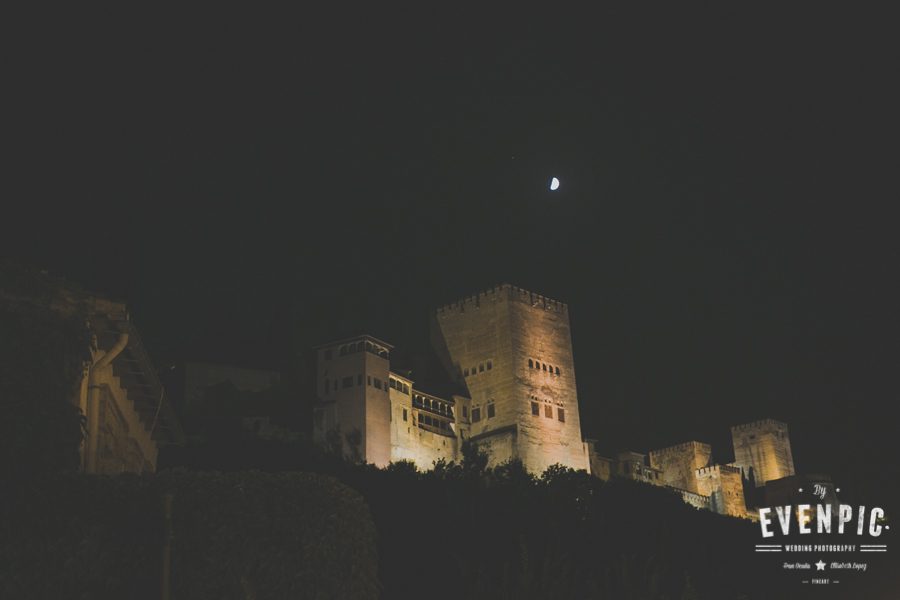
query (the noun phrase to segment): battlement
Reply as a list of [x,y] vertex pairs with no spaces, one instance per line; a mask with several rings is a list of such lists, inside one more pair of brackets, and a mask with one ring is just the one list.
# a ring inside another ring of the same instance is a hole
[[674,454],[680,454],[687,450],[699,449],[700,451],[711,452],[711,445],[697,441],[689,441],[672,446],[654,450],[652,450],[648,453],[654,456],[664,456]]
[[724,473],[735,473],[739,475],[741,474],[741,468],[728,465],[712,465],[710,466],[704,467],[697,469],[696,473],[698,477],[707,476],[715,476]]
[[762,429],[768,427],[773,427],[780,429],[787,429],[787,424],[771,418],[760,419],[749,423],[737,425],[731,427],[732,432],[748,431]]
[[480,308],[481,302],[495,302],[505,300],[517,301],[548,310],[566,314],[569,306],[564,302],[541,295],[507,283],[503,283],[486,290],[480,291],[474,295],[465,297],[451,303],[441,306],[436,309],[438,316],[454,313],[461,313],[468,309],[472,310]]

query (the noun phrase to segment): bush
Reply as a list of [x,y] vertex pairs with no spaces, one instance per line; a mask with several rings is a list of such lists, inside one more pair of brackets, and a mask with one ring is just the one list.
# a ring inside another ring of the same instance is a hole
[[305,473],[229,473],[173,471],[155,476],[52,476],[21,486],[3,498],[0,526],[0,598],[159,598],[164,537],[163,495],[173,494],[172,598],[307,598],[377,598],[377,556],[374,527],[368,508],[359,495],[330,477]]

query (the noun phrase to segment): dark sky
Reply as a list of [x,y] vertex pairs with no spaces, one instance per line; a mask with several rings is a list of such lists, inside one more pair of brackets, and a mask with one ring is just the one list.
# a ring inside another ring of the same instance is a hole
[[[2,252],[127,300],[158,364],[189,358],[287,369],[301,350],[359,328],[405,347],[422,343],[429,308],[505,280],[570,302],[585,436],[638,449],[695,438],[713,441],[729,461],[728,424],[770,415],[789,421],[799,468],[847,475],[898,472],[884,455],[896,430],[898,343],[897,138],[896,45],[885,15],[766,12],[627,10],[575,14],[545,6],[540,12],[400,11],[345,6],[341,12],[47,15],[21,24],[6,62],[8,212],[3,224]],[[546,190],[551,175],[562,179],[560,191]]]

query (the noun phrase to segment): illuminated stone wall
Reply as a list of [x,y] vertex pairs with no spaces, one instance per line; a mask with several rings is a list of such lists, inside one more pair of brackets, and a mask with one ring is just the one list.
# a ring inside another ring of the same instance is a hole
[[[449,407],[453,405],[453,401],[441,399],[444,410],[443,414],[439,411],[433,412],[413,403],[413,397],[422,398],[422,394],[413,389],[413,381],[391,372],[391,378],[400,385],[390,388],[391,410],[391,462],[405,460],[412,461],[420,470],[430,470],[436,462],[442,459],[448,462],[459,462],[458,426],[451,421],[455,413]],[[447,430],[419,423],[425,416],[433,414],[447,424]]]
[[595,450],[595,440],[586,440],[585,442],[588,453],[590,469],[590,474],[602,480],[607,481],[614,475],[614,463],[613,459],[601,455]]
[[98,388],[99,400],[97,407],[100,416],[97,421],[99,429],[95,431],[88,431],[88,436],[96,436],[98,441],[97,448],[96,467],[88,472],[103,474],[117,474],[125,472],[138,473],[155,471],[158,452],[157,444],[151,438],[149,431],[150,423],[144,423],[135,408],[133,402],[129,400],[127,391],[121,384],[119,378],[114,375],[112,367],[109,366],[95,373],[95,384]]
[[696,473],[698,492],[701,495],[710,497],[710,510],[723,514],[738,517],[746,517],[747,513],[744,497],[742,478],[740,468],[724,465],[716,465],[698,469]]
[[708,444],[692,441],[666,448],[650,451],[649,456],[650,466],[660,470],[662,483],[666,485],[696,493],[699,491],[695,474],[697,470],[708,465],[711,454],[711,448]]
[[[325,441],[329,431],[337,430],[341,436],[345,455],[382,467],[387,465],[391,458],[391,405],[389,395],[389,356],[390,346],[367,336],[363,336],[317,349],[317,394],[320,401],[314,420],[314,438],[320,442]],[[358,431],[359,443],[356,447],[348,441],[347,435]]]
[[471,437],[481,446],[489,450],[493,463],[514,457],[521,459],[528,470],[537,473],[556,463],[579,469],[589,469],[588,453],[582,442],[568,311],[566,304],[505,284],[436,310],[435,349],[445,358],[446,366],[466,387],[471,398]]
[[756,487],[764,486],[767,481],[775,480],[795,474],[787,424],[771,419],[765,419],[746,424],[734,426],[731,429],[735,458],[734,464],[744,470],[744,475],[749,477],[750,468],[752,467]]

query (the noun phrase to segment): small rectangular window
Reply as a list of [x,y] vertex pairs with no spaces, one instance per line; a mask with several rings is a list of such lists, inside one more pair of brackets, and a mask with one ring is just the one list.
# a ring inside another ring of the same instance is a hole
[[488,360],[486,366],[488,371],[492,369],[492,361],[490,360]]
[[487,418],[491,418],[495,416],[495,407],[494,403],[491,403],[487,405]]
[[541,415],[540,414],[540,407],[538,403],[533,401],[531,403],[531,407],[532,415],[537,416]]
[[484,372],[484,363],[480,363],[482,364],[479,364],[479,372]]
[[550,418],[552,418],[553,414],[552,413],[552,407],[550,404],[546,404],[545,407],[545,417]]
[[481,420],[480,408],[473,408],[472,411],[472,420],[473,422],[477,422]]
[[565,422],[565,413],[564,409],[560,407],[559,409],[558,407],[558,420],[561,422]]
[[407,421],[408,419],[408,415],[407,410],[405,407],[402,411],[402,415],[403,421]]

